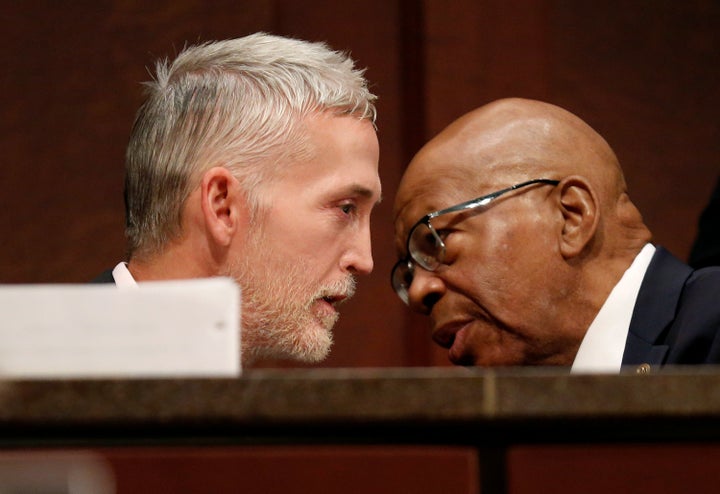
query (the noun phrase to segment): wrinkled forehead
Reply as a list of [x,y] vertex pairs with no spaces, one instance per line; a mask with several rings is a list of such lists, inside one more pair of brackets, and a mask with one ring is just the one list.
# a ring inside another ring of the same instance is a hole
[[469,189],[467,183],[470,179],[463,180],[462,175],[455,169],[445,173],[429,173],[422,176],[414,174],[406,175],[401,183],[395,202],[394,217],[396,221],[410,221],[415,222],[428,213],[441,209],[461,201],[468,196],[466,190]]
[[478,184],[481,180],[477,170],[473,171],[452,157],[434,153],[420,153],[407,168],[399,186],[394,205],[394,218],[397,241],[402,244],[413,225],[428,213],[453,205],[473,197]]
[[[452,128],[444,131],[429,142],[417,153],[407,168],[401,180],[395,202],[395,219],[408,216],[408,212],[414,213],[418,219],[429,212],[446,207],[469,198],[488,177],[492,173],[489,169],[497,159],[496,153],[488,153],[477,146],[475,136],[465,132],[458,132]],[[417,214],[419,208],[421,214]]]

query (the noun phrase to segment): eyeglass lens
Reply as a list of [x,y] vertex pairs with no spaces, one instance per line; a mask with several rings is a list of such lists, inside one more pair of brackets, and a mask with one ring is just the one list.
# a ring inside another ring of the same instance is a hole
[[414,276],[412,261],[401,261],[396,264],[392,274],[392,286],[397,294],[405,304],[409,304],[409,293],[408,295],[409,288],[412,283]]
[[397,263],[392,274],[392,286],[404,303],[409,304],[409,290],[414,278],[414,262],[427,270],[435,270],[443,262],[445,253],[445,246],[442,240],[429,223],[420,222],[413,229],[409,237],[408,247],[410,258]]
[[422,268],[432,271],[436,269],[444,261],[445,246],[442,240],[432,226],[427,222],[421,222],[415,226],[409,237],[408,248],[411,259],[418,263]]

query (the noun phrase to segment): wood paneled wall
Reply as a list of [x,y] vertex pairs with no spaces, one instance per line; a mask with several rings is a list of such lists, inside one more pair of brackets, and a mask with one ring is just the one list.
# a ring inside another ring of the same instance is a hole
[[659,242],[681,257],[688,256],[698,217],[719,174],[720,128],[716,114],[720,104],[720,3],[710,0],[609,0],[601,3],[589,0],[375,0],[355,1],[313,0],[158,0],[150,3],[134,0],[57,1],[49,0],[0,1],[0,18],[5,32],[0,79],[2,114],[0,118],[0,283],[84,282],[124,257],[122,188],[124,149],[135,112],[142,99],[140,81],[148,79],[147,69],[157,57],[174,55],[185,43],[240,36],[259,30],[329,42],[334,48],[349,50],[364,67],[379,97],[379,131],[384,201],[373,217],[375,273],[362,280],[356,297],[344,307],[333,353],[323,366],[447,365],[445,354],[431,344],[424,320],[408,313],[389,289],[388,272],[394,261],[391,215],[393,197],[404,166],[420,145],[458,116],[493,99],[512,95],[546,99],[579,114],[607,138],[623,162],[632,194]]

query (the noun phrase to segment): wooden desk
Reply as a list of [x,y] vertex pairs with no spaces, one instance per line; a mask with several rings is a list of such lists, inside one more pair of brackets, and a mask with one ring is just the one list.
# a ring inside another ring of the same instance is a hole
[[[249,370],[239,379],[104,380],[69,381],[0,381],[0,444],[6,452],[39,448],[193,447],[324,446],[333,445],[371,447],[367,451],[382,451],[375,447],[459,447],[478,452],[478,474],[481,493],[518,492],[524,481],[507,482],[510,468],[517,473],[517,464],[528,466],[528,455],[537,447],[537,456],[551,451],[543,447],[572,446],[677,446],[680,460],[700,447],[703,455],[720,458],[720,372],[712,368],[679,368],[646,375],[575,375],[551,369],[472,370],[457,368],[411,368],[399,369]],[[515,463],[508,465],[509,452]]]

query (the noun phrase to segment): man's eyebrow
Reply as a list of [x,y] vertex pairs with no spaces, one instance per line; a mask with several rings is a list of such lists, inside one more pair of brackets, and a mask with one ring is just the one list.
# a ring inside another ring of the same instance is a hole
[[[348,194],[360,196],[366,198],[372,198],[374,194],[374,191],[362,185],[358,184],[351,184],[347,189]],[[382,200],[382,196],[381,194],[375,204],[379,204]]]

